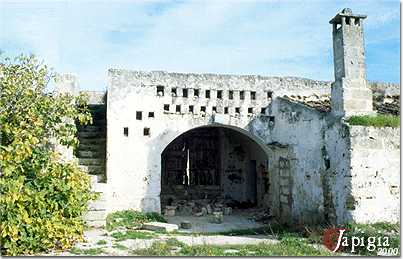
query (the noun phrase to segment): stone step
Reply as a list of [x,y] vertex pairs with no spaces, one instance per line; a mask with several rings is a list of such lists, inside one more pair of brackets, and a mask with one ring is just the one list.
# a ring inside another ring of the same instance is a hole
[[100,201],[96,200],[98,201],[90,201],[88,204],[88,211],[102,211],[106,210],[107,206],[107,201]]
[[105,159],[99,158],[79,158],[79,164],[81,165],[92,166],[90,165],[99,166],[103,166],[105,163]]
[[79,151],[93,151],[105,153],[106,147],[105,143],[91,144],[86,144],[80,143],[77,149]]
[[101,145],[101,144],[105,145],[106,143],[106,139],[104,138],[83,138],[85,139],[80,139],[79,142],[81,144],[89,145],[96,144]]
[[78,126],[77,128],[78,132],[105,132],[106,130],[106,128],[101,126],[87,125],[85,126]]
[[106,210],[102,210],[92,211],[90,210],[86,212],[82,219],[87,222],[92,221],[105,221],[107,215]]
[[78,136],[79,140],[84,139],[100,138],[104,138],[106,137],[106,133],[104,132],[94,132],[96,131],[90,132],[78,131]]
[[91,190],[95,192],[102,193],[106,192],[107,188],[107,184],[105,183],[100,183],[99,182],[92,184],[91,189]]
[[106,220],[102,220],[100,221],[86,221],[86,223],[89,227],[96,228],[101,228],[105,227],[106,224]]
[[142,228],[147,230],[156,231],[163,231],[170,232],[178,230],[178,225],[159,222],[147,222],[149,223],[144,223]]
[[[95,175],[99,176],[100,175],[105,175],[105,166],[97,166],[91,165],[93,166],[80,165],[80,166],[84,172],[89,173],[87,174]],[[97,180],[98,182],[101,181],[101,178]]]
[[96,158],[105,159],[105,152],[100,150],[101,151],[86,151],[78,150],[77,153],[78,158]]

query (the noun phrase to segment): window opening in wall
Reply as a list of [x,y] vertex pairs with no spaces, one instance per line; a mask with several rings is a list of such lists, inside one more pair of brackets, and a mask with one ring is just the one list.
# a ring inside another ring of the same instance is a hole
[[205,98],[210,98],[210,90],[206,90],[205,93]]
[[341,26],[341,24],[336,24],[336,30],[340,28]]
[[222,90],[218,90],[217,93],[217,97],[218,99],[222,99]]
[[345,18],[345,23],[349,25],[350,25],[350,18],[348,17]]
[[129,133],[129,131],[128,127],[124,127],[123,130],[124,137],[125,135],[127,137]]
[[154,112],[149,112],[148,115],[149,118],[154,118],[155,116],[154,117]]
[[248,113],[253,113],[253,108],[248,108]]
[[224,114],[228,114],[228,107],[225,107],[224,110]]
[[164,104],[164,111],[169,111],[169,104]]
[[251,100],[256,100],[256,92],[255,91],[251,91]]
[[357,18],[356,17],[354,24],[355,22],[355,25],[359,26],[360,24],[360,20]]
[[201,110],[202,112],[206,112],[206,107],[205,106],[201,106]]
[[188,96],[188,89],[183,89],[182,92],[183,97],[187,98]]
[[176,112],[180,112],[179,113],[181,112],[181,106],[180,105],[176,105]]
[[171,90],[172,96],[177,96],[177,89],[176,88],[172,88]]
[[217,107],[215,106],[213,106],[212,109],[213,112],[217,112]]
[[143,135],[146,136],[150,136],[150,128],[146,127],[143,129]]
[[267,94],[267,99],[272,99],[272,96],[273,92],[272,91],[268,91]]
[[266,112],[266,108],[261,108],[261,114],[265,114]]
[[157,95],[160,96],[164,96],[164,86],[158,85],[157,88]]
[[231,99],[233,99],[233,92],[231,89],[229,92],[229,99],[233,100]]
[[274,123],[275,121],[275,116],[269,116],[269,122],[270,122]]
[[240,107],[236,107],[235,109],[235,113],[240,113]]
[[243,99],[244,101],[245,95],[244,91],[240,91],[240,98],[242,101]]
[[194,96],[195,96],[199,97],[199,89],[194,89]]
[[136,120],[142,120],[142,112],[140,111],[136,111]]
[[194,107],[195,106],[191,105],[189,107],[189,112],[192,113],[194,112]]

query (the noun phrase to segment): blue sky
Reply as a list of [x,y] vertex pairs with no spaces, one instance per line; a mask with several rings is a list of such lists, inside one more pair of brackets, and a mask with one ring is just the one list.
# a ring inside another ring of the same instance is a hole
[[334,15],[345,7],[351,8],[354,13],[367,14],[368,18],[364,21],[367,64],[367,79],[372,80],[390,82],[400,82],[400,1],[279,1],[249,1],[243,0],[227,1],[223,0],[207,1],[140,1],[118,0],[111,1],[79,0],[54,0],[50,1],[30,0],[0,0],[0,48],[8,56],[33,53],[60,73],[72,73],[78,75],[81,89],[96,90],[104,90],[107,86],[107,68],[121,68],[146,71],[161,70],[176,72],[243,74],[257,74],[273,76],[296,76],[324,80],[333,80],[333,71],[331,26],[328,22]]

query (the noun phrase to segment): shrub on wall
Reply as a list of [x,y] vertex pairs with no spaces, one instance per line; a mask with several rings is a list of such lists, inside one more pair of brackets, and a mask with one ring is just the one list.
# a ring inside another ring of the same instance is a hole
[[376,127],[392,127],[396,128],[400,126],[400,116],[386,115],[382,115],[378,114],[375,116],[366,115],[364,116],[352,116],[346,121],[351,125],[371,126]]
[[[80,170],[75,162],[62,163],[52,147],[55,141],[71,147],[77,145],[76,130],[74,122],[86,123],[92,120],[83,96],[75,97],[68,95],[53,96],[44,92],[47,84],[54,76],[46,66],[41,64],[33,57],[21,56],[13,60],[4,57],[0,63],[0,123],[1,127],[0,158],[1,175],[0,180],[0,242],[3,255],[17,255],[37,253],[53,248],[57,249],[68,248],[77,240],[81,238],[84,226],[81,217],[87,208],[87,202],[95,196],[90,190],[90,180],[88,175]],[[66,122],[66,118],[73,119]]]

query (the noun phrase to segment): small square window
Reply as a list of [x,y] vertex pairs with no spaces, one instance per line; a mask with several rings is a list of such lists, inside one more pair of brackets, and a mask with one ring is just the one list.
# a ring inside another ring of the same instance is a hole
[[218,90],[217,93],[217,97],[218,99],[222,99],[222,90]]
[[143,135],[146,136],[150,136],[150,128],[146,127],[143,129]]
[[154,112],[149,112],[148,115],[149,118],[154,118],[155,116],[154,117]]
[[201,106],[201,112],[206,112],[206,107],[205,106]]
[[142,112],[140,111],[136,111],[136,120],[142,120]]
[[269,116],[269,122],[270,122],[274,123],[275,121],[275,116]]
[[245,95],[244,91],[240,91],[240,98],[242,101],[243,99],[244,101]]
[[240,113],[240,107],[236,107],[235,109],[235,113]]
[[176,112],[180,112],[179,113],[181,112],[181,106],[180,105],[176,105]]
[[233,98],[233,92],[231,89],[229,92],[229,99],[232,100]]
[[127,137],[129,133],[129,131],[128,127],[124,127],[123,130],[124,137],[125,135]]
[[253,113],[253,108],[248,108],[248,113]]
[[172,96],[177,96],[177,89],[176,88],[172,88],[171,90]]
[[212,109],[213,112],[217,112],[217,107],[215,106],[213,106]]
[[272,96],[273,92],[272,91],[268,91],[267,94],[267,99],[272,99]]
[[157,95],[160,96],[164,96],[164,86],[158,85],[157,88]]
[[194,89],[194,96],[195,96],[199,97],[199,89]]
[[169,111],[169,104],[164,104],[164,111]]
[[188,89],[183,89],[182,92],[183,97],[187,98],[188,96]]
[[251,91],[251,100],[256,100],[256,92],[255,91]]
[[205,93],[205,98],[210,98],[210,90],[206,90]]
[[195,106],[191,105],[189,107],[189,112],[192,113],[194,112],[194,107]]
[[266,108],[261,108],[261,114],[265,114],[266,112]]
[[228,114],[228,107],[224,107],[224,114]]

